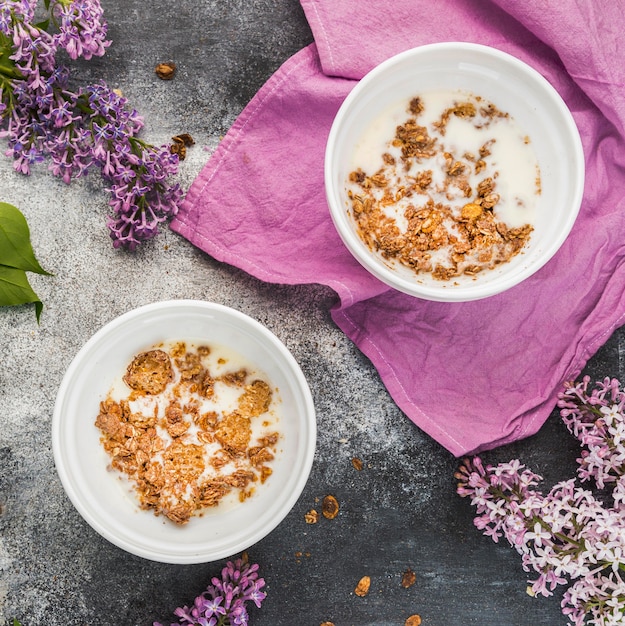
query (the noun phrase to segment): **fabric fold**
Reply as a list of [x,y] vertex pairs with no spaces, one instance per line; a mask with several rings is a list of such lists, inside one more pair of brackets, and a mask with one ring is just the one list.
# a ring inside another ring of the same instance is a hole
[[[625,129],[624,69],[615,62],[625,17],[609,2],[587,3],[564,0],[556,7],[540,2],[445,0],[433,5],[422,0],[372,1],[364,5],[353,0],[301,0],[316,41],[286,61],[245,108],[192,185],[172,228],[216,259],[236,266],[263,280],[283,284],[321,283],[332,287],[341,299],[331,315],[337,324],[372,361],[395,402],[412,421],[457,456],[508,443],[535,433],[552,411],[563,382],[575,378],[592,355],[625,320],[625,249],[622,243],[625,214]],[[337,110],[358,79],[378,63],[400,51],[430,42],[456,40],[492,45],[527,62],[547,78],[567,103],[580,130],[587,162],[586,185],[581,213],[568,239],[553,259],[534,276],[506,293],[480,301],[448,304],[424,301],[396,292],[369,275],[351,256],[336,233],[324,198],[323,163],[326,139]]]
[[355,85],[355,81],[330,79],[321,72],[315,44],[311,44],[289,60],[268,81],[239,116],[189,190],[179,215],[171,227],[216,259],[236,266],[262,280],[287,284],[322,283],[331,287],[349,304],[389,289],[362,270],[342,243],[324,207],[323,182],[319,176],[319,164],[323,163],[325,143],[331,122],[344,98]]

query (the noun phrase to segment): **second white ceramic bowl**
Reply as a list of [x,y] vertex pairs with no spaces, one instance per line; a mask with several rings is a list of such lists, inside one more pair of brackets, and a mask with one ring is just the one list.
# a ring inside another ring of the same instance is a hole
[[[395,289],[423,299],[453,302],[474,300],[498,294],[518,284],[536,272],[552,258],[569,234],[579,212],[584,186],[584,158],[579,133],[570,111],[552,85],[538,72],[517,58],[494,48],[470,43],[450,42],[422,46],[399,54],[378,65],[355,86],[338,111],[328,137],[325,155],[325,186],[330,213],[341,238],[354,257],[372,274]],[[429,90],[463,90],[481,96],[512,116],[518,125],[530,136],[540,167],[542,192],[539,197],[533,234],[524,250],[509,262],[472,277],[460,277],[452,282],[439,281],[403,266],[391,264],[366,246],[356,232],[346,188],[355,145],[371,123],[391,106]]]
[[[126,551],[151,560],[172,563],[196,563],[213,561],[242,552],[264,537],[279,524],[295,504],[309,476],[316,445],[316,423],[314,405],[305,377],[292,355],[277,337],[257,321],[231,308],[203,301],[178,300],[154,303],[131,311],[106,324],[80,350],[68,368],[58,392],[52,423],[52,442],[56,468],[68,496],[80,514],[102,536]],[[282,436],[269,479],[257,489],[254,495],[238,505],[223,511],[209,509],[200,517],[193,517],[185,526],[178,526],[164,517],[140,508],[128,485],[118,472],[109,470],[110,461],[100,442],[100,432],[94,424],[101,401],[105,399],[114,380],[122,374],[134,356],[161,343],[182,341],[225,346],[257,366],[279,390],[282,418],[277,428]]]

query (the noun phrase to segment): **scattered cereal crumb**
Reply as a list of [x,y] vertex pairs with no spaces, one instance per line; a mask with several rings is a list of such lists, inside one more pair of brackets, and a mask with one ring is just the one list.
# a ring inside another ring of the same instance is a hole
[[353,458],[351,462],[352,462],[353,467],[360,472],[363,468],[363,463],[361,459],[357,458]]
[[297,551],[294,553],[295,559],[297,564],[301,564],[302,560],[302,558],[310,558],[312,553],[308,552]]
[[407,619],[404,626],[420,626],[422,623],[421,617],[419,615],[415,614],[407,618]]
[[321,626],[334,626],[334,623],[332,622],[324,622],[319,625]]
[[404,588],[408,588],[412,586],[416,581],[416,575],[409,567],[403,574],[401,583]]
[[171,138],[173,142],[182,143],[188,147],[194,145],[195,142],[192,136],[188,133],[181,133]]
[[195,143],[191,135],[187,133],[182,133],[171,138],[173,142],[170,146],[170,152],[173,154],[177,154],[180,160],[185,160],[187,152],[187,148],[191,146]]
[[155,67],[155,72],[158,77],[163,80],[169,80],[173,79],[176,71],[176,65],[172,62],[167,62],[165,63],[160,63]]
[[314,509],[312,509],[306,513],[304,517],[307,524],[315,524],[318,522],[319,516],[318,512]]
[[356,587],[354,592],[357,596],[362,597],[366,596],[368,594],[370,586],[370,576],[363,576],[358,583]]
[[324,497],[322,504],[322,513],[325,518],[330,519],[334,519],[338,515],[339,509],[339,504],[336,498],[332,495],[328,495]]

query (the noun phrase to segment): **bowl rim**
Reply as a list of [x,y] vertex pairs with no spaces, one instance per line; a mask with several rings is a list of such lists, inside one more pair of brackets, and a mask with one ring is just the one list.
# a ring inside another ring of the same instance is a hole
[[[51,423],[53,456],[56,470],[66,494],[77,511],[92,528],[111,543],[128,552],[149,560],[175,564],[186,564],[212,562],[246,550],[265,537],[279,525],[292,509],[303,491],[311,472],[316,448],[317,430],[315,406],[310,388],[299,365],[289,350],[277,336],[257,320],[248,315],[228,306],[208,301],[188,299],[175,299],[155,302],[132,309],[112,319],[97,330],[80,348],[68,366],[57,392]],[[251,522],[249,531],[234,544],[229,543],[221,549],[209,546],[185,546],[184,554],[176,554],[169,550],[152,549],[146,546],[138,546],[119,536],[105,523],[92,513],[89,506],[82,500],[77,480],[73,477],[65,461],[69,446],[63,439],[64,412],[71,393],[74,379],[92,349],[120,327],[155,312],[169,310],[174,311],[191,308],[199,313],[212,311],[227,316],[258,334],[279,352],[279,357],[286,365],[295,382],[296,392],[302,403],[305,414],[299,422],[306,427],[300,431],[304,443],[297,467],[300,473],[290,485],[291,489],[273,515],[257,528]]]
[[[561,247],[573,228],[582,204],[585,181],[585,157],[580,133],[572,114],[562,97],[551,83],[537,70],[514,55],[489,45],[459,41],[445,41],[417,46],[398,53],[381,62],[364,75],[344,99],[335,116],[328,135],[324,155],[324,187],[329,213],[341,240],[356,260],[374,276],[390,287],[414,297],[432,301],[463,302],[491,297],[518,285],[546,265]],[[566,129],[566,133],[574,149],[569,159],[573,164],[571,182],[571,206],[556,237],[552,239],[541,255],[540,260],[519,270],[513,274],[503,274],[484,284],[470,283],[459,285],[448,285],[432,286],[402,277],[378,261],[348,224],[349,217],[339,200],[339,192],[334,184],[336,144],[342,126],[352,107],[373,82],[390,69],[408,59],[436,53],[447,53],[451,51],[459,53],[470,51],[496,58],[530,77],[555,106]]]

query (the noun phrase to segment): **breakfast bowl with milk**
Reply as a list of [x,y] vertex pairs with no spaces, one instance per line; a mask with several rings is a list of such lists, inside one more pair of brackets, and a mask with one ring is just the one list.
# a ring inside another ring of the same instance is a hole
[[511,288],[535,273],[553,257],[571,231],[580,207],[584,183],[584,158],[579,134],[571,113],[558,93],[540,73],[518,59],[494,48],[476,44],[452,42],[421,46],[396,55],[373,69],[358,83],[340,107],[330,131],[326,147],[324,178],[330,214],[343,243],[364,268],[389,286],[415,297],[436,301],[461,302],[489,297]]

